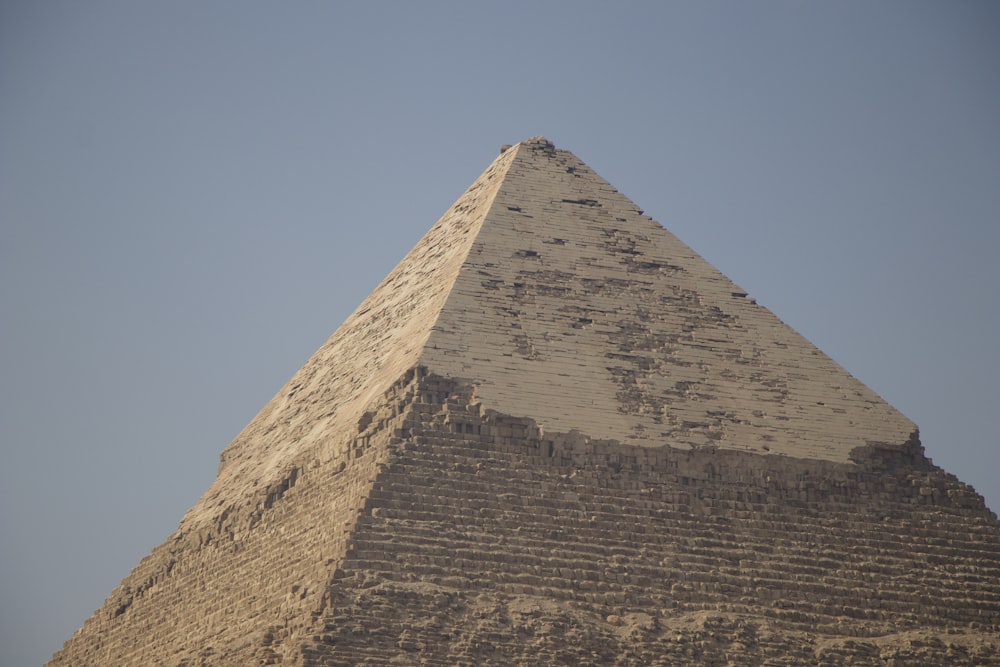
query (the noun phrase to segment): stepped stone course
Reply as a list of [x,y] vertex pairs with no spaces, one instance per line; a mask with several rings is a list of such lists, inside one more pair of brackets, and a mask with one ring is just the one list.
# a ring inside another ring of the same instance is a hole
[[506,149],[387,278],[224,451],[217,479],[171,537],[140,563],[49,664],[56,665],[528,665],[1000,665],[1000,523],[976,492],[926,459],[914,425],[650,219],[573,155],[538,137]]

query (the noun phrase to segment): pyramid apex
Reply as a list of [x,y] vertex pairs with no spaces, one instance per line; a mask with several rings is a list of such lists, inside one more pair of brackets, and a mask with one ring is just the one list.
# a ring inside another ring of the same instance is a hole
[[548,150],[554,150],[555,148],[554,144],[543,136],[537,135],[521,142],[526,147],[537,150],[539,149]]
[[520,145],[533,150],[540,150],[550,152],[554,152],[555,148],[554,144],[543,136],[534,136],[515,144],[503,144],[500,149],[501,156],[508,150],[516,145]]

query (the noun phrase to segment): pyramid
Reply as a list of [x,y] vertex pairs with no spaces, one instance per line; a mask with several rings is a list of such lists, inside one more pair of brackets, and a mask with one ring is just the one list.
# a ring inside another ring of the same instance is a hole
[[216,480],[167,540],[142,561],[53,659],[50,665],[478,665],[482,664],[665,665],[833,665],[1000,664],[1000,523],[976,492],[926,459],[915,425],[706,262],[570,153],[535,137],[505,149],[388,276],[223,452]]

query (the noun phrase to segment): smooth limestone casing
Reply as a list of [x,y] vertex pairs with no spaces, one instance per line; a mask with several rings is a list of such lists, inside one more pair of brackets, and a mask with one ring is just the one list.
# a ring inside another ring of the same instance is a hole
[[498,164],[515,155],[420,357],[421,363],[440,375],[467,379],[476,386],[480,399],[501,412],[532,417],[544,428],[559,431],[577,429],[596,437],[649,446],[713,446],[846,462],[853,448],[871,443],[904,444],[916,430],[915,425],[710,265],[570,153],[536,137],[501,154]]

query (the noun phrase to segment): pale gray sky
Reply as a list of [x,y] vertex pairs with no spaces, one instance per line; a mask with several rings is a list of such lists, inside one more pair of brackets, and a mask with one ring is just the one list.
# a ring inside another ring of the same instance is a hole
[[997,436],[1000,308],[1000,5],[994,2],[336,2],[9,1],[0,4],[0,560],[0,665],[38,665],[61,645],[140,559],[167,536],[213,478],[222,449],[507,144],[540,134],[576,154],[650,214],[918,424],[928,456],[1000,506],[1000,451]]

